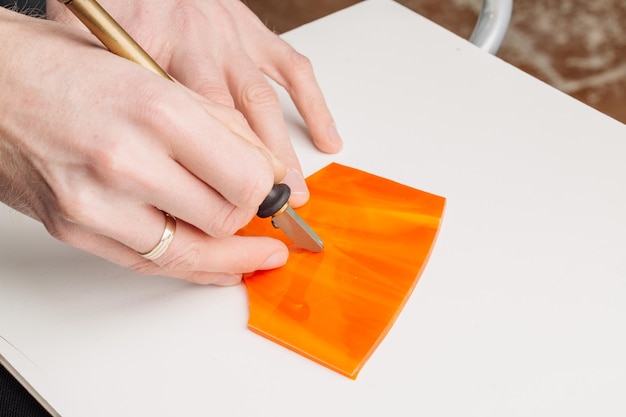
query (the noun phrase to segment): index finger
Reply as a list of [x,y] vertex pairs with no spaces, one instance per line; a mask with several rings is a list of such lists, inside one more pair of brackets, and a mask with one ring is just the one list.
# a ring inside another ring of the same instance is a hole
[[273,48],[268,48],[268,60],[263,67],[266,74],[284,88],[288,93],[305,122],[311,134],[312,139],[317,148],[324,152],[331,153],[339,152],[342,148],[343,144],[335,123],[314,73],[312,63],[308,58],[294,50],[290,45],[279,39],[278,45]]

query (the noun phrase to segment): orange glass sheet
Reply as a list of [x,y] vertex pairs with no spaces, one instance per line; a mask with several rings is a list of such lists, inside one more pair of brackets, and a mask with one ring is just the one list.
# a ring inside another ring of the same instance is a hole
[[325,247],[322,253],[314,253],[295,248],[281,232],[273,228],[267,219],[256,219],[241,232],[245,235],[269,235],[285,241],[290,247],[290,258],[284,267],[268,271],[259,271],[245,278],[249,299],[250,314],[248,325],[251,330],[348,377],[355,379],[359,371],[389,330],[415,286],[433,245],[445,204],[445,199],[362,171],[333,163],[306,179],[312,195],[309,203],[296,211],[322,237]]

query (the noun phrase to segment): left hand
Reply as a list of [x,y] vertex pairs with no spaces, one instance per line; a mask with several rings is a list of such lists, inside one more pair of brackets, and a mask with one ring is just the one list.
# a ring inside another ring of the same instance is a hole
[[[298,159],[292,146],[277,95],[264,76],[269,77],[286,89],[303,118],[318,149],[330,153],[338,152],[343,145],[313,71],[310,61],[265,27],[259,19],[239,0],[137,0],[133,1],[101,0],[101,4],[129,33],[173,78],[212,101],[238,109],[271,152],[289,169],[285,181],[292,189],[291,204],[297,207],[305,203],[309,197]],[[52,1],[48,3],[48,18],[83,27],[81,23],[60,2]]]

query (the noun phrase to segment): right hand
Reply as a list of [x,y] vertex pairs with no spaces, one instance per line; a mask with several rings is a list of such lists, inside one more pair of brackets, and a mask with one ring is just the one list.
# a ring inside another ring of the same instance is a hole
[[[286,262],[288,252],[284,244],[274,239],[234,236],[235,232],[249,222],[273,185],[284,177],[285,169],[262,144],[240,113],[229,107],[217,104],[105,50],[87,33],[58,23],[26,17],[0,9],[0,37],[11,40],[0,50],[0,112],[0,199],[20,211],[42,222],[51,234],[62,241],[142,273],[166,275],[200,283],[232,284],[240,281],[242,273],[278,267]],[[137,254],[149,251],[162,236],[165,221],[162,210],[178,218],[175,239],[164,255],[153,263]]]
[[[287,92],[298,110],[316,147],[323,152],[334,153],[341,149],[342,143],[314,72],[310,61],[264,25],[254,13],[240,0],[100,0],[101,4],[156,61],[166,71],[181,83],[212,101],[236,108],[243,114],[255,133],[288,170],[284,182],[291,187],[290,203],[294,208],[305,204],[310,198],[301,167],[291,141],[278,95],[267,79],[271,78]],[[71,25],[86,31],[85,26],[59,1],[50,1],[47,5],[48,18]]]

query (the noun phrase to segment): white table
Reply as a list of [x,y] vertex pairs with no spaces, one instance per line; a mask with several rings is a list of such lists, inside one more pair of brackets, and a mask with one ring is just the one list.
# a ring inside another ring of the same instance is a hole
[[335,156],[320,154],[309,144],[293,106],[285,99],[286,113],[305,171],[309,174],[335,160],[448,198],[440,236],[422,278],[393,328],[354,382],[246,330],[247,308],[244,288],[198,287],[167,278],[139,276],[53,241],[41,226],[4,207],[0,209],[0,340],[0,353],[31,386],[63,416],[282,416],[286,415],[501,416],[623,416],[626,409],[626,127],[525,74],[393,2],[370,0],[285,34],[285,38],[312,60],[345,142],[345,151]]

